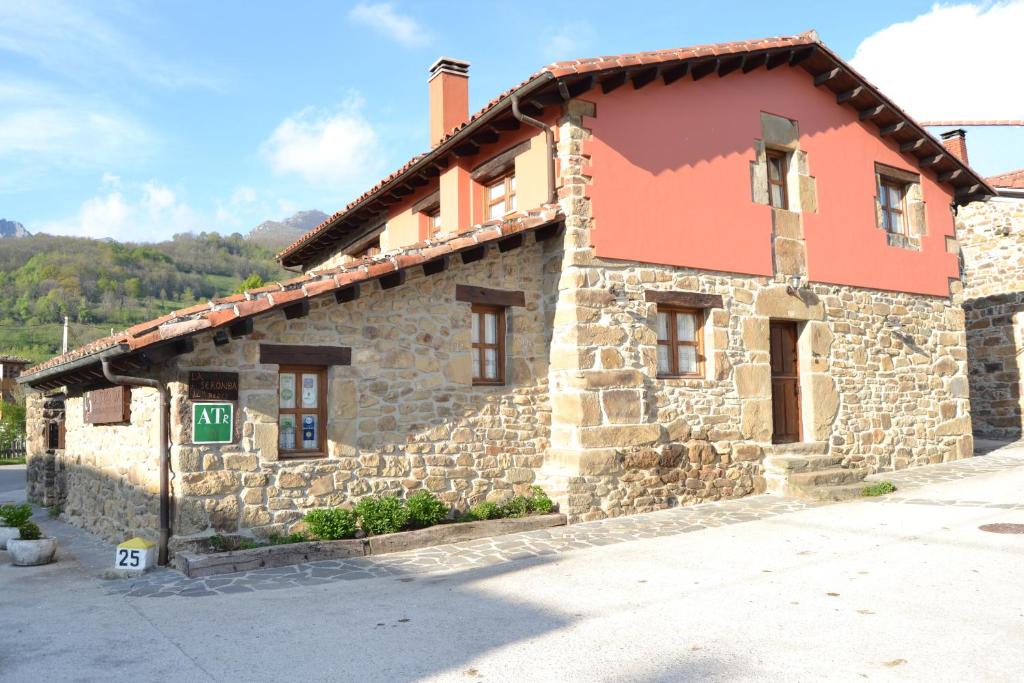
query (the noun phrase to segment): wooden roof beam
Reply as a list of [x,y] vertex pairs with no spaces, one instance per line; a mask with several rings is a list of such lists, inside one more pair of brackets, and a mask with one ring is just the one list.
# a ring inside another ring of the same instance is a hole
[[718,74],[719,77],[723,77],[736,70],[742,66],[746,56],[738,56],[731,58],[723,58],[719,61]]
[[717,70],[720,59],[716,57],[698,63],[691,67],[690,73],[693,80],[697,81]]
[[604,94],[607,94],[613,91],[625,83],[627,75],[624,71],[619,71],[600,80],[601,89]]
[[956,179],[963,175],[963,169],[957,168],[950,171],[944,172],[939,174],[937,179],[941,183],[946,183]]
[[660,75],[660,66],[655,66],[655,67],[639,70],[632,73],[631,78],[634,89],[637,90],[654,81]]
[[924,157],[918,160],[918,163],[921,168],[927,168],[933,166],[937,164],[943,159],[945,155],[941,153],[936,154]]
[[664,68],[661,73],[664,84],[668,85],[686,76],[689,70],[689,62],[683,62],[679,64],[668,68]]
[[890,136],[904,129],[907,125],[905,121],[899,121],[899,122],[880,128],[880,136],[885,137]]
[[857,86],[852,89],[837,94],[836,99],[837,103],[840,104],[850,101],[862,94],[866,89],[862,86]]
[[877,116],[887,109],[886,105],[882,104],[859,111],[859,119],[862,121],[871,119]]
[[900,152],[911,152],[916,150],[923,146],[925,142],[925,138],[918,138],[913,140],[901,143],[900,146]]
[[815,75],[814,80],[814,85],[817,86],[823,85],[839,76],[842,71],[843,70],[837,67]]
[[765,65],[768,57],[767,53],[761,52],[763,53],[749,54],[744,56],[741,68],[742,73],[746,74],[761,66]]
[[765,65],[766,69],[770,70],[789,63],[792,54],[792,50],[779,50],[768,55]]

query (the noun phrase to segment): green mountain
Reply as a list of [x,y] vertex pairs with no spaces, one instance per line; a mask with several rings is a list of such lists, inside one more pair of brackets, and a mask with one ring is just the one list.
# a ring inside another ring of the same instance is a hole
[[126,327],[212,297],[229,294],[252,273],[269,282],[292,276],[277,265],[273,250],[237,234],[204,233],[175,235],[170,241],[142,244],[40,234],[0,240],[0,354],[8,353],[39,361],[60,352],[64,315],[70,318],[69,344],[72,348]]
[[290,245],[301,236],[327,219],[329,215],[317,210],[310,210],[306,211],[300,211],[281,221],[268,220],[253,228],[247,235],[248,240],[273,251],[277,252]]

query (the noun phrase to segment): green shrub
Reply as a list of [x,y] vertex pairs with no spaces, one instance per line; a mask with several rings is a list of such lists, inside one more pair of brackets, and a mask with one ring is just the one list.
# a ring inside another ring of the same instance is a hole
[[507,518],[516,518],[528,515],[531,510],[531,503],[529,498],[522,496],[515,496],[505,501],[500,507],[500,516]]
[[[335,540],[354,537],[356,530],[356,515],[350,510],[342,508],[318,509],[312,510],[305,515],[304,520],[309,531],[314,537],[323,540]],[[303,534],[292,534],[292,536],[298,536],[305,540]],[[301,542],[292,540],[287,542]]]
[[9,503],[0,505],[0,518],[3,522],[2,526],[16,527],[20,528],[29,522],[32,515],[32,509],[30,504],[26,503],[19,505]]
[[358,516],[361,528],[368,534],[379,535],[401,531],[406,525],[409,519],[409,510],[401,500],[393,496],[385,496],[381,497],[369,497],[361,499],[355,508]]
[[273,533],[268,536],[267,541],[269,545],[281,545],[305,542],[309,541],[310,539],[307,535],[301,532],[293,532],[292,534],[282,535]]
[[867,497],[872,497],[884,495],[894,492],[896,488],[892,482],[888,481],[882,481],[866,487],[862,490],[861,495]]
[[406,504],[409,514],[410,525],[416,528],[423,528],[438,524],[448,516],[449,507],[436,496],[427,490],[420,490],[407,498]]
[[34,522],[26,522],[19,527],[20,531],[20,540],[36,540],[42,537],[41,529]]
[[530,506],[532,511],[542,514],[547,514],[553,511],[554,506],[553,502],[543,490],[540,486],[531,486]]
[[492,502],[481,502],[469,510],[467,514],[475,520],[486,520],[498,518],[502,516],[502,512],[500,506]]

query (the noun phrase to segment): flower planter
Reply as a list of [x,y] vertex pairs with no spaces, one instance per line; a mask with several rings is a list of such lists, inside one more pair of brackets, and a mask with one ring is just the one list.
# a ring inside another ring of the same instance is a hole
[[0,526],[0,549],[6,549],[9,540],[20,538],[20,530],[16,527]]
[[33,540],[12,539],[8,541],[7,549],[11,556],[12,562],[15,566],[29,566],[44,565],[52,562],[57,549],[57,538],[41,538]]
[[550,514],[460,523],[442,524],[422,529],[357,539],[348,539],[332,541],[314,541],[208,554],[185,552],[175,552],[174,563],[177,568],[191,578],[246,571],[269,567],[277,567],[316,561],[385,554],[508,534],[566,525],[567,519],[564,514]]

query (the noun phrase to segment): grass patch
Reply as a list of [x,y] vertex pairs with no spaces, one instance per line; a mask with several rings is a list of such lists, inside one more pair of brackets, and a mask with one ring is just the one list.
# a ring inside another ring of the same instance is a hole
[[26,463],[26,458],[14,458],[12,459],[0,459],[0,466],[5,465],[22,465]]
[[882,481],[870,486],[866,486],[861,492],[861,496],[868,497],[875,497],[892,493],[897,490],[893,483],[889,481]]

